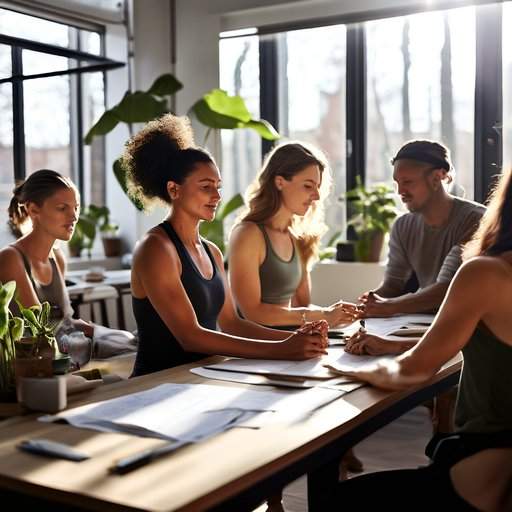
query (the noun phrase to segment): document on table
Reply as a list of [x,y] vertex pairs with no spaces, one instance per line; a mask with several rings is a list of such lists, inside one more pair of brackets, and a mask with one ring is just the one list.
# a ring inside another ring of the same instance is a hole
[[327,355],[317,358],[301,361],[289,361],[254,359],[244,359],[232,358],[220,363],[205,366],[206,369],[229,371],[245,373],[267,375],[277,379],[281,376],[298,377],[317,379],[327,379],[332,378],[332,375],[324,365],[333,363],[356,369],[379,359],[391,358],[387,356],[380,358],[372,356],[362,356],[349,354],[341,347],[329,347]]
[[196,442],[234,427],[258,428],[267,422],[266,416],[278,412],[285,414],[289,411],[310,411],[341,396],[340,391],[328,389],[310,389],[285,393],[274,391],[256,391],[240,388],[192,384],[178,384],[168,383],[147,390],[100,402],[85,405],[54,415],[41,416],[38,420],[48,422],[65,421],[73,426],[106,432],[119,432],[141,436],[176,441],[182,444]]
[[[401,340],[408,341],[406,340],[417,339],[427,331],[434,318],[434,315],[428,314],[412,314],[408,315],[401,315],[385,318],[365,318],[365,327],[367,332],[384,338],[398,341]],[[329,331],[338,337],[342,334],[349,336],[353,335],[360,327],[360,322],[357,321],[347,326],[331,330]]]
[[434,315],[422,314],[413,314],[409,315],[403,315],[386,318],[368,318],[366,321],[366,330],[371,334],[375,334],[384,338],[398,340],[403,339],[418,338],[426,332],[434,319]]
[[300,388],[304,389],[309,388],[319,388],[335,390],[339,391],[343,393],[347,393],[365,385],[365,383],[353,380],[348,377],[338,377],[325,380],[314,379],[292,378],[288,379],[281,377],[276,377],[261,375],[219,370],[200,367],[191,368],[190,372],[201,377],[217,380],[236,382],[247,384],[272,386],[281,387]]

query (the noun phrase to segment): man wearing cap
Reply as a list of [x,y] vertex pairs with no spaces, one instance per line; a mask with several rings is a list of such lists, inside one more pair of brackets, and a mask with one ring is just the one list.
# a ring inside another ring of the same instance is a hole
[[[453,169],[449,150],[441,144],[427,140],[414,140],[402,146],[392,161],[394,167],[393,178],[396,183],[398,193],[409,212],[396,219],[391,232],[388,261],[383,281],[377,289],[364,293],[360,298],[365,317],[385,317],[398,314],[432,312],[440,306],[450,282],[461,263],[461,246],[471,238],[485,210],[484,206],[474,202],[456,197],[448,193],[444,185],[453,180]],[[416,282],[417,292],[409,292],[412,280]]]

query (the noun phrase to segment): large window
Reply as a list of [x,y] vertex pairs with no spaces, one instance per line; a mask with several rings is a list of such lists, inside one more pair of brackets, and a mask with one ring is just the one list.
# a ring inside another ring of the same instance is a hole
[[[104,172],[104,141],[99,138],[89,147],[83,145],[83,135],[104,108],[105,99],[103,73],[97,71],[93,73],[70,72],[76,68],[84,65],[83,54],[102,55],[102,37],[100,31],[91,31],[0,8],[0,34],[7,37],[0,46],[0,80],[5,80],[0,86],[0,208],[5,211],[16,179],[21,179],[38,169],[50,168],[72,178],[81,190],[83,202],[103,204],[105,199]],[[60,48],[75,51],[76,58],[61,55]],[[50,74],[54,76],[30,77]]]
[[419,138],[441,141],[450,149],[456,172],[454,193],[473,198],[474,141],[475,25],[475,8],[465,8],[444,12],[436,12],[365,23],[367,58],[367,135],[366,176],[368,182],[391,181],[390,158],[405,141]]
[[[428,12],[345,25],[341,24],[311,28],[290,26],[287,32],[221,40],[220,55],[223,86],[244,96],[244,89],[255,106],[259,95],[263,117],[274,123],[284,137],[309,141],[325,150],[333,168],[336,186],[328,216],[329,225],[336,229],[343,214],[335,201],[347,184],[352,185],[359,174],[367,184],[392,181],[390,160],[399,147],[409,139],[423,138],[441,141],[450,149],[455,169],[455,179],[450,190],[454,194],[477,200],[485,199],[492,174],[498,171],[503,141],[504,165],[512,167],[512,39],[509,28],[512,24],[512,2]],[[230,132],[223,133],[223,154],[223,175],[234,191],[244,191],[249,174],[253,177],[261,163],[261,155],[256,157],[258,142],[251,133],[236,139]],[[500,66],[493,64],[492,57],[503,54],[503,124],[501,118]],[[241,153],[246,156],[242,162],[229,157]],[[496,28],[501,19],[503,40]],[[249,152],[245,137],[253,137]],[[231,78],[226,82],[225,69]]]
[[[243,97],[250,112],[256,118],[260,116],[259,61],[259,43],[257,35],[222,40],[220,44],[220,86],[231,95],[239,95]],[[221,168],[223,179],[223,193],[226,199],[239,192],[243,193],[252,180],[261,163],[261,138],[257,133],[248,129],[243,130],[222,130],[222,157]]]
[[[326,212],[328,224],[336,229],[343,223],[344,211],[335,200],[345,189],[346,136],[345,131],[345,96],[346,28],[342,25],[292,31],[286,33],[279,48],[285,71],[279,90],[279,132],[289,139],[309,142],[319,148],[326,154],[333,173],[333,185],[332,198]],[[308,63],[307,70],[304,63]]]

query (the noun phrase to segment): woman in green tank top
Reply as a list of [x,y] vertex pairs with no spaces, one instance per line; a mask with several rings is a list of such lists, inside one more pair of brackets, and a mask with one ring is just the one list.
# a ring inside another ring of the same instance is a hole
[[[431,510],[440,503],[447,510],[512,510],[512,323],[510,319],[512,312],[512,171],[503,174],[493,193],[487,210],[476,233],[464,250],[464,262],[451,283],[442,306],[431,327],[417,345],[393,360],[374,364],[345,374],[385,389],[399,390],[420,383],[433,376],[443,364],[462,351],[464,358],[456,410],[456,433],[431,444],[433,463],[425,468],[384,472],[354,479],[339,486],[339,499],[347,509],[352,503],[362,510],[368,509],[377,495],[379,508],[398,510]],[[390,489],[400,489],[399,493],[383,492]],[[421,508],[416,508],[417,500],[421,500]],[[482,463],[486,469],[485,475],[481,469]],[[479,471],[470,470],[477,465]]]
[[327,161],[318,149],[302,143],[290,142],[276,147],[268,156],[261,170],[248,191],[247,198],[248,210],[241,217],[231,233],[229,248],[229,275],[236,302],[244,317],[258,323],[271,326],[297,326],[305,321],[325,319],[331,327],[354,320],[356,314],[355,305],[340,301],[328,307],[311,305],[309,271],[317,256],[319,242],[326,229],[323,219],[323,202],[329,190],[330,178]]
[[[310,268],[317,258],[319,242],[326,229],[324,221],[323,203],[329,191],[331,181],[327,160],[318,149],[301,142],[289,142],[276,147],[267,157],[262,168],[247,193],[248,210],[240,218],[232,231],[229,246],[229,277],[236,303],[244,317],[257,323],[269,326],[292,327],[308,321],[325,319],[330,327],[353,322],[357,315],[355,305],[341,301],[324,308],[311,304],[310,289]],[[341,471],[344,475],[348,469],[359,473],[363,465],[350,449],[342,460]],[[269,510],[280,510],[280,495],[269,503]]]

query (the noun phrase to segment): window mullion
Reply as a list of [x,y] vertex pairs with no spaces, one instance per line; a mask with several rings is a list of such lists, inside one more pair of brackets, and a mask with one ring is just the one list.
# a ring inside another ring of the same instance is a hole
[[363,24],[353,26],[347,26],[346,61],[346,132],[347,136],[346,165],[346,185],[348,191],[356,185],[356,176],[360,176],[363,183],[365,178],[366,144],[366,61],[365,32]]
[[475,200],[483,202],[487,196],[493,182],[493,177],[501,171],[502,159],[503,154],[502,141],[499,129],[502,123],[502,8],[500,4],[478,8],[476,20],[476,55],[475,100],[475,164],[474,168]]
[[[13,150],[14,176],[16,181],[25,179],[26,174],[26,157],[24,119],[24,105],[23,82],[21,79],[14,79],[12,85],[13,131]],[[11,46],[12,72],[13,76],[22,76],[23,72],[22,57],[22,51],[21,47]]]

